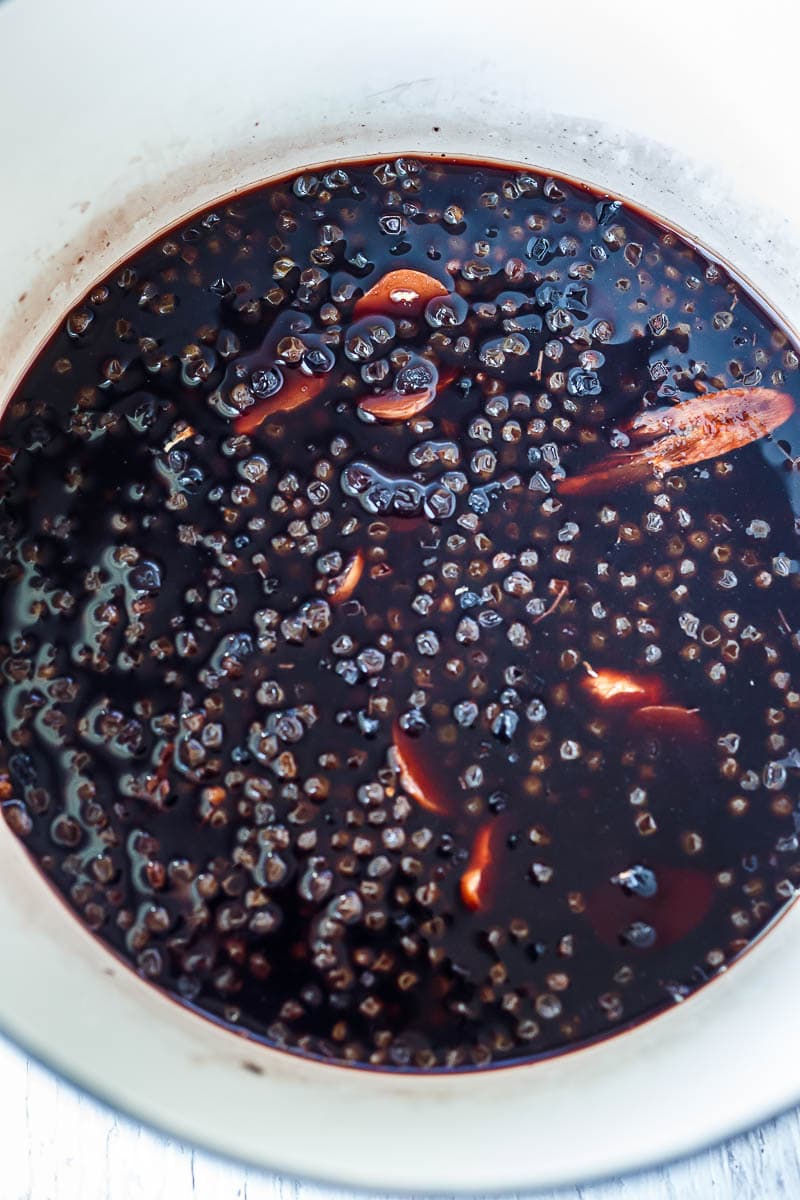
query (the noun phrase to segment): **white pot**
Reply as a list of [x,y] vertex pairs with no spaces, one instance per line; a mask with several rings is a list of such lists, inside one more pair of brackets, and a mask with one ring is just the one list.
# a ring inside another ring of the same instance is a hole
[[[563,5],[511,0],[492,6],[410,0],[269,5],[255,1],[0,0],[0,398],[58,318],[111,265],[171,221],[231,190],[292,167],[348,155],[447,150],[528,162],[561,170],[630,196],[677,222],[743,269],[795,323],[800,317],[800,174],[793,151],[798,21],[788,10],[763,0],[756,15],[744,3],[648,5],[582,0]],[[0,827],[0,1027],[57,1070],[127,1112],[193,1142],[277,1170],[377,1189],[486,1190],[552,1185],[625,1170],[691,1150],[766,1116],[800,1098],[800,1027],[794,1005],[800,990],[800,910],[793,910],[737,966],[673,1011],[602,1044],[538,1064],[457,1076],[405,1077],[314,1063],[272,1051],[190,1014],[138,979],[86,933],[30,865],[23,848]]]

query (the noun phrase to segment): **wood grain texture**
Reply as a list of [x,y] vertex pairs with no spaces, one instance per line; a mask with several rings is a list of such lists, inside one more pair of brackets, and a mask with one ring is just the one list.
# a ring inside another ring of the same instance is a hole
[[[131,1123],[63,1083],[8,1044],[0,1041],[0,1200],[347,1200],[347,1193],[269,1175],[219,1161]],[[773,1200],[800,1196],[800,1110],[795,1110],[739,1138],[691,1159],[641,1175],[594,1185],[538,1194],[538,1200]]]

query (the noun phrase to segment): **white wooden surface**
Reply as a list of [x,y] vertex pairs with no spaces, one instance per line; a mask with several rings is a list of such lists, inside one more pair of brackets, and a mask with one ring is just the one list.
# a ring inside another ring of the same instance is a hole
[[[344,1193],[247,1170],[176,1143],[116,1115],[59,1080],[0,1039],[0,1200],[347,1200]],[[800,1197],[800,1110],[793,1111],[746,1135],[689,1160],[639,1176],[539,1196],[541,1200],[768,1200]],[[313,1131],[309,1131],[311,1161]]]

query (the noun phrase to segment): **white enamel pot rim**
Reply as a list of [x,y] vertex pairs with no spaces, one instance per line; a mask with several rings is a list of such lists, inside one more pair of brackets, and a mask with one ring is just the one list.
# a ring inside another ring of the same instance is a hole
[[[447,151],[539,164],[620,192],[665,215],[732,260],[796,323],[800,314],[800,177],[791,154],[792,29],[773,43],[768,9],[751,24],[745,4],[699,6],[675,0],[666,31],[659,8],[572,1],[567,36],[562,12],[512,0],[502,6],[507,38],[469,5],[306,4],[294,12],[248,0],[227,5],[197,0],[189,6],[142,0],[133,9],[117,0],[0,0],[0,160],[5,166],[0,212],[0,390],[2,399],[55,320],[114,262],[168,223],[224,193],[303,164],[362,154]],[[134,976],[85,932],[36,873],[4,826],[0,831],[0,1027],[45,1062],[120,1109],[193,1143],[277,1170],[376,1190],[481,1191],[550,1186],[627,1170],[679,1155],[770,1115],[800,1098],[800,1029],[793,1000],[800,992],[800,909],[794,908],[736,967],[674,1010],[610,1041],[540,1064],[458,1076],[395,1076],[314,1063],[267,1049],[188,1013]],[[712,62],[734,62],[743,38],[749,43],[747,95],[697,71],[704,46]],[[672,30],[691,30],[692,53],[678,54]]]

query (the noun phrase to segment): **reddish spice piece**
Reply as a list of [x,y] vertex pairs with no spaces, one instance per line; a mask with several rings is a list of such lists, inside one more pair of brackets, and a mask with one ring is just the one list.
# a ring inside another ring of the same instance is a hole
[[630,728],[646,730],[674,736],[680,738],[690,738],[701,739],[706,735],[707,729],[698,709],[691,709],[678,705],[645,705],[630,715]]
[[358,317],[375,314],[414,317],[418,316],[431,299],[449,294],[450,289],[433,277],[423,272],[405,268],[389,272],[374,284],[354,305],[353,316]]
[[201,799],[207,809],[201,818],[201,825],[206,825],[216,816],[217,810],[223,806],[227,798],[226,790],[222,787],[218,786],[213,786],[202,789]]
[[391,421],[409,420],[417,416],[427,409],[435,398],[435,390],[431,388],[416,393],[402,394],[392,390],[380,395],[367,397],[359,401],[359,409],[380,420]]
[[487,823],[478,831],[473,844],[468,867],[461,877],[460,884],[460,894],[464,905],[474,911],[487,907],[488,871],[492,864],[491,846],[492,824]]
[[562,494],[589,494],[627,485],[727,454],[771,433],[788,419],[794,411],[794,402],[788,394],[773,389],[757,388],[734,388],[706,394],[678,404],[640,413],[626,429],[633,440],[649,440],[649,444],[641,448],[607,456],[581,474],[567,478],[558,485]]
[[433,378],[429,387],[414,393],[403,393],[393,389],[379,395],[365,397],[357,404],[360,410],[379,420],[386,421],[398,421],[411,419],[419,415],[431,405],[439,391],[450,384],[455,377],[456,372],[450,371],[439,374],[431,363]]
[[396,725],[394,735],[394,753],[399,774],[400,785],[409,797],[427,811],[441,815],[447,815],[447,809],[443,802],[436,796],[422,765],[414,757],[410,741]]
[[555,597],[547,609],[533,619],[530,624],[535,625],[550,615],[557,609],[561,602],[567,595],[570,587],[566,581],[553,579],[550,584],[550,591],[555,593]]
[[613,707],[635,707],[657,704],[663,694],[663,685],[660,679],[654,677],[638,676],[608,669],[592,671],[581,681],[581,687],[590,697],[604,706]]
[[168,742],[163,747],[160,753],[158,761],[152,774],[148,775],[145,785],[146,792],[157,802],[163,801],[169,793],[170,786],[168,777],[174,754],[174,742]]
[[328,598],[332,604],[341,604],[350,598],[358,585],[364,570],[365,560],[364,552],[360,549],[350,559],[341,572],[329,581],[326,590]]
[[325,386],[325,378],[321,376],[307,376],[296,373],[287,376],[280,391],[274,396],[244,413],[235,422],[235,429],[238,434],[249,434],[255,431],[263,422],[276,413],[289,412],[315,399]]
[[619,947],[621,934],[633,922],[642,921],[651,926],[657,936],[654,945],[662,948],[678,941],[692,932],[707,915],[715,899],[715,885],[713,873],[701,869],[653,863],[653,868],[658,884],[657,892],[652,898],[625,894],[623,889],[611,883],[603,884],[587,896],[586,913],[590,924],[599,938],[609,946]]

